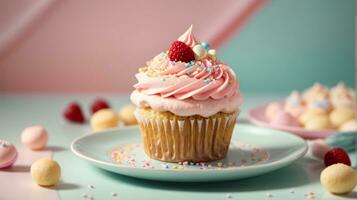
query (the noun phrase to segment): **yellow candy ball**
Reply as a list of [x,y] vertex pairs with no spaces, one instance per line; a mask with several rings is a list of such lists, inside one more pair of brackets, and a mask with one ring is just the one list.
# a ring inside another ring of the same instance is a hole
[[117,115],[110,109],[101,109],[92,115],[92,117],[90,121],[92,127],[95,131],[99,131],[111,128],[117,127],[119,122],[119,119]]
[[356,111],[350,108],[340,107],[339,108],[335,108],[330,114],[330,120],[332,124],[335,128],[338,128],[346,122],[350,120],[355,118],[356,116]]
[[131,104],[124,106],[119,112],[119,116],[121,120],[122,120],[125,125],[133,125],[137,124],[137,121],[135,116],[134,113],[136,109],[136,106]]
[[327,167],[321,172],[320,179],[321,184],[330,192],[336,194],[345,194],[350,192],[353,190],[357,183],[357,175],[352,168],[346,165],[339,163]]
[[61,175],[61,171],[60,167],[56,161],[47,158],[43,158],[34,162],[31,166],[31,174],[32,178],[38,185],[43,186],[52,186],[58,183]]

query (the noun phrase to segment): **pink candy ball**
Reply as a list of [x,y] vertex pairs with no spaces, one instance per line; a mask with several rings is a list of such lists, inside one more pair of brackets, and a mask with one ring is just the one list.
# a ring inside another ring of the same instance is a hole
[[266,107],[265,114],[266,118],[270,121],[276,116],[276,114],[282,111],[283,111],[283,105],[281,103],[277,102],[273,102],[271,103]]
[[271,124],[273,125],[280,126],[291,126],[295,127],[299,126],[297,119],[287,112],[283,111],[282,111],[278,113],[277,113],[275,117],[271,120]]
[[0,168],[4,168],[9,167],[16,161],[17,157],[17,151],[14,145],[9,142],[4,140],[0,140]]
[[321,139],[316,139],[318,140],[314,140],[308,143],[310,150],[313,156],[315,157],[323,160],[325,155],[331,148],[325,141]]
[[28,147],[30,149],[35,150],[39,150],[43,149],[46,145],[48,140],[48,136],[47,132],[44,127],[40,126],[31,126],[33,127],[29,127],[23,130],[21,137],[21,139],[22,143]]

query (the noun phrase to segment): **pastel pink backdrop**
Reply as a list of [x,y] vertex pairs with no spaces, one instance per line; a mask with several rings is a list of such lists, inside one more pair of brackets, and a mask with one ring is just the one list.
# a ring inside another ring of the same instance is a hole
[[125,92],[131,91],[134,81],[134,75],[138,67],[145,66],[145,62],[158,53],[168,48],[169,44],[188,28],[189,24],[194,24],[194,32],[201,40],[211,42],[213,47],[218,48],[231,34],[239,29],[250,16],[266,2],[265,0],[228,0],[223,2],[218,0],[176,1],[157,0],[153,1],[136,0],[132,1],[120,1],[114,0],[98,1],[78,0],[74,1],[66,0],[14,0],[0,2],[0,91],[23,92]]

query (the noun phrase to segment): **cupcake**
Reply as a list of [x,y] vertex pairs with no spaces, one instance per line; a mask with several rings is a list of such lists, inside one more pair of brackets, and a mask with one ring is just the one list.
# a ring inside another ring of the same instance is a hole
[[131,100],[137,107],[135,114],[139,125],[145,152],[152,159],[170,162],[190,161],[194,162],[220,160],[226,156],[242,99],[238,90],[239,85],[235,74],[230,67],[217,59],[215,50],[210,48],[206,42],[199,43],[193,35],[191,26],[178,40],[173,42],[167,51],[160,53],[142,67],[136,75],[138,82],[134,86],[135,90],[131,93]]

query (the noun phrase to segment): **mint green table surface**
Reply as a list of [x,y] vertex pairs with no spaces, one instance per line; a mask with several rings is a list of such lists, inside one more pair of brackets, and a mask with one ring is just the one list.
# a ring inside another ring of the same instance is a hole
[[[315,199],[357,199],[357,188],[348,196],[340,197],[332,195],[325,191],[319,183],[319,175],[323,167],[322,163],[314,160],[306,156],[289,166],[262,176],[236,181],[208,183],[173,183],[149,181],[131,178],[104,171],[96,168],[83,161],[70,152],[70,143],[74,139],[91,130],[88,125],[75,125],[65,122],[62,117],[63,108],[70,100],[77,100],[85,108],[87,117],[89,104],[96,96],[92,95],[54,96],[6,95],[2,94],[0,98],[0,138],[11,141],[16,145],[20,145],[20,135],[23,128],[35,124],[41,124],[46,127],[50,135],[49,146],[54,152],[54,159],[58,161],[62,168],[62,182],[58,189],[61,199],[84,199],[81,193],[86,193],[97,199],[167,199],[171,200],[180,199],[212,199],[216,200],[223,199],[228,199],[227,194],[231,195],[233,199],[290,199],[295,200],[307,199],[305,194],[309,192],[315,192]],[[283,94],[279,95],[246,94],[240,123],[247,123],[245,117],[248,108],[283,96]],[[109,99],[113,107],[117,109],[129,102],[129,98],[125,96],[99,95]],[[89,189],[87,185],[94,185],[96,189]],[[112,192],[117,193],[118,197],[111,197]],[[272,194],[271,198],[266,194]]]

